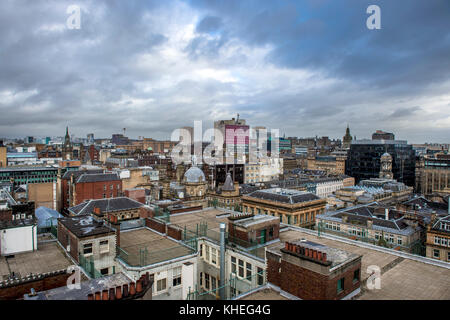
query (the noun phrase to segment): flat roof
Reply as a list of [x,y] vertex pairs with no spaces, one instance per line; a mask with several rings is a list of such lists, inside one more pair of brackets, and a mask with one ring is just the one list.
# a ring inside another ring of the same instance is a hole
[[[191,254],[192,250],[185,246],[173,240],[167,238],[146,228],[143,228],[135,230],[120,232],[120,248],[126,252],[126,263],[132,266],[140,266],[142,262],[146,265],[150,265],[156,263],[173,259]],[[146,258],[141,262],[141,249],[147,249]]]
[[230,214],[230,212],[216,208],[207,208],[199,211],[194,211],[186,213],[175,214],[170,216],[170,223],[175,224],[183,228],[186,226],[187,229],[194,232],[196,231],[196,224],[200,225],[200,222],[206,222],[207,224],[208,230],[212,230],[220,232],[220,223],[225,223],[228,230],[228,217]]
[[[383,300],[406,299],[421,300],[434,299],[450,299],[450,269],[402,257],[397,256],[393,254],[342,242],[338,240],[321,237],[304,232],[298,229],[291,228],[286,231],[280,230],[280,239],[282,242],[287,241],[297,240],[302,238],[331,247],[337,248],[355,254],[362,255],[361,268],[361,293],[355,299],[370,300]],[[368,266],[379,266],[381,273],[381,289],[370,290],[366,288],[365,281],[370,275],[367,271]]]
[[105,224],[100,218],[98,222],[93,216],[87,215],[81,215],[81,216],[61,218],[57,220],[68,229],[72,233],[79,238],[87,237],[97,235],[101,235],[114,234],[115,232],[114,230]]
[[[300,246],[306,248],[319,251],[327,254],[327,261],[331,262],[330,268],[334,268],[340,266],[356,259],[360,257],[360,255],[347,251],[334,247],[332,247],[316,242],[304,239],[299,239],[295,240],[290,240],[289,242]],[[277,254],[281,254],[280,249],[284,248],[284,242],[273,245],[266,249]]]
[[7,278],[10,274],[10,272],[14,272],[18,277],[24,277],[30,274],[35,274],[46,273],[63,269],[65,269],[74,264],[65,254],[60,246],[55,242],[48,242],[46,243],[38,243],[38,249],[37,251],[15,254],[13,258],[6,259],[4,256],[0,256],[0,281]]
[[259,290],[256,291],[239,299],[240,300],[291,300],[285,296],[284,296],[278,291],[272,288],[268,287],[264,287]]

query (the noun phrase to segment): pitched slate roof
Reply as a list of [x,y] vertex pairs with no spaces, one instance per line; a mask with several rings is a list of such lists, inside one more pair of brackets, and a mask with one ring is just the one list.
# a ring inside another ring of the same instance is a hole
[[320,199],[319,197],[313,194],[308,192],[292,190],[288,189],[278,189],[281,191],[277,191],[277,188],[272,189],[260,190],[251,193],[247,196],[251,197],[266,200],[284,203],[293,204],[316,200]]
[[116,197],[118,198],[99,199],[86,201],[78,205],[71,207],[68,209],[72,214],[77,215],[89,214],[93,212],[95,207],[100,208],[102,213],[127,210],[138,208],[144,206],[143,204],[127,197]]
[[104,170],[102,169],[92,169],[88,170],[74,170],[66,171],[62,177],[62,179],[66,179],[67,180],[71,178],[73,175],[75,180],[79,177],[84,174],[99,174],[104,172]]
[[99,174],[84,174],[80,176],[79,177],[76,182],[78,183],[93,182],[97,182],[116,181],[120,181],[120,178],[117,173],[103,173]]

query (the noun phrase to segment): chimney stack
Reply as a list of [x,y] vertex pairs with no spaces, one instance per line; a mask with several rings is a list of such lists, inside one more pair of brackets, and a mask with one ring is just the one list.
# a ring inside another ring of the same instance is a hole
[[117,286],[116,289],[115,296],[116,294],[116,299],[118,300],[122,299],[122,288],[121,286]]
[[108,300],[108,290],[106,289],[102,291],[102,300]]
[[88,300],[94,300],[94,294],[90,293],[88,295]]
[[109,291],[109,300],[115,300],[116,298],[115,290],[114,288],[110,288]]
[[123,296],[124,298],[128,297],[129,293],[128,288],[128,284],[124,284],[123,287]]
[[136,291],[135,284],[136,283],[132,282],[130,284],[130,289],[129,293],[131,296],[135,295]]
[[101,293],[102,292],[99,291],[95,292],[95,300],[101,300]]
[[142,278],[136,282],[136,291],[137,293],[141,293],[143,291],[142,282]]

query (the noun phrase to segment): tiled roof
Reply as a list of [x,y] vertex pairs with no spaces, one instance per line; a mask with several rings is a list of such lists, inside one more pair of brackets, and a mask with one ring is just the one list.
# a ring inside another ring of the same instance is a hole
[[72,177],[73,175],[75,180],[79,177],[84,174],[96,174],[103,173],[103,169],[93,169],[91,170],[74,170],[66,171],[63,176],[62,179],[70,179],[71,175]]
[[84,174],[80,176],[77,180],[77,183],[94,182],[118,181],[120,181],[120,178],[117,173],[103,173],[99,174]]
[[100,208],[102,213],[109,212],[127,210],[132,209],[139,208],[143,206],[143,204],[132,199],[125,197],[119,197],[115,198],[101,199],[93,200],[89,200],[68,209],[72,213],[76,215],[89,214],[93,212],[95,207]]
[[259,190],[252,193],[248,195],[250,197],[278,202],[292,204],[294,204],[311,201],[320,199],[319,197],[311,193],[293,190],[285,189],[281,189],[281,191],[277,193],[276,189],[269,189],[265,190]]

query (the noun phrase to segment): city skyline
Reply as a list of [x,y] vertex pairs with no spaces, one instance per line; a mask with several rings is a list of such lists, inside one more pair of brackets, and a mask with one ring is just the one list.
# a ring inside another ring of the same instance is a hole
[[448,10],[450,5],[447,1],[376,1],[382,12],[381,30],[370,30],[366,27],[367,9],[372,1],[350,1],[344,6],[339,2],[323,0],[298,2],[182,1],[158,2],[77,2],[80,8],[80,29],[70,29],[66,26],[68,1],[31,2],[19,1],[1,3],[0,70],[0,136],[59,135],[68,124],[75,135],[92,132],[97,136],[106,136],[125,127],[130,138],[145,135],[160,139],[168,137],[172,129],[188,125],[195,120],[211,121],[222,118],[231,118],[238,113],[250,123],[279,129],[288,136],[319,136],[341,137],[348,122],[353,136],[362,137],[377,129],[395,132],[398,138],[417,143],[429,141],[445,143],[450,135],[450,83],[448,79],[450,46]]

